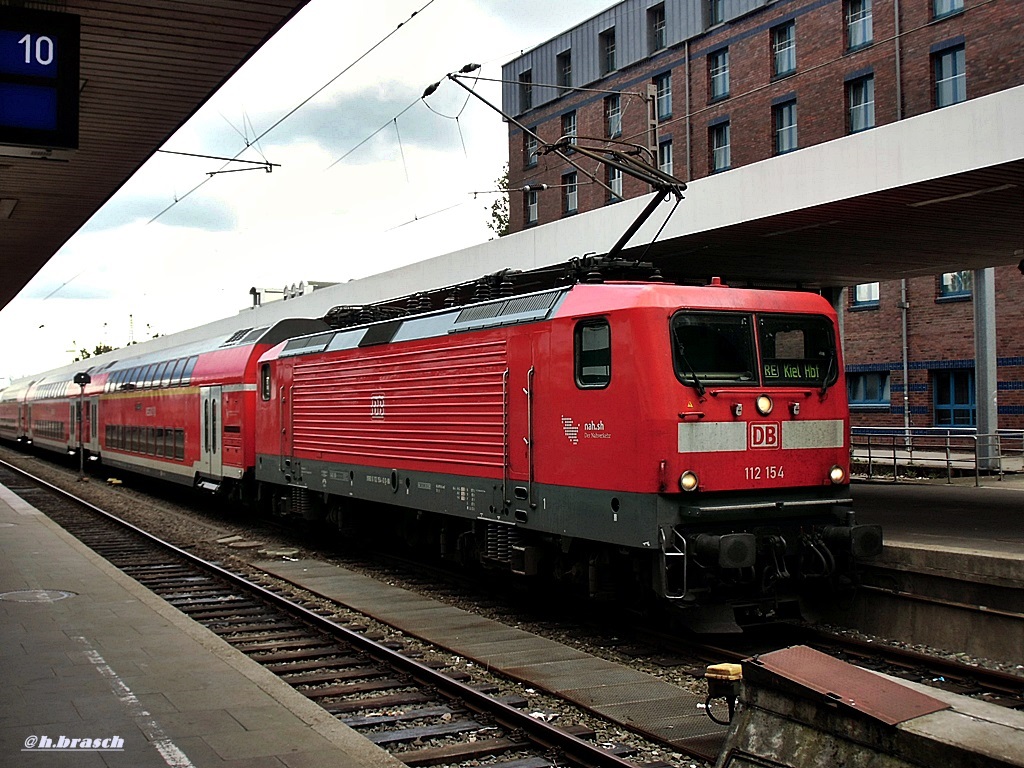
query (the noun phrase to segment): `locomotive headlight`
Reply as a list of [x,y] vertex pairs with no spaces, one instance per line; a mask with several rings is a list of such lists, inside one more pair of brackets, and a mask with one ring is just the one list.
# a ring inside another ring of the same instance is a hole
[[756,401],[756,408],[761,415],[766,416],[772,412],[773,406],[773,400],[767,395],[759,395]]
[[691,471],[685,471],[680,478],[680,486],[683,491],[688,492],[696,490],[698,486],[698,479],[696,474]]
[[844,482],[846,478],[846,474],[843,468],[838,465],[834,465],[829,472],[829,479],[834,484],[840,484]]

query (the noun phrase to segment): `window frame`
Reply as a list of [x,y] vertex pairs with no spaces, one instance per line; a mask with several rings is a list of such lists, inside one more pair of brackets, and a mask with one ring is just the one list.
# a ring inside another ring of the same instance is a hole
[[[977,401],[975,381],[975,372],[973,368],[946,368],[931,371],[930,379],[932,388],[933,418],[934,426],[955,429],[968,429],[977,426]],[[967,402],[962,402],[957,399],[957,385],[967,385]],[[940,403],[939,398],[942,391],[949,395],[949,403]],[[961,415],[968,414],[966,423],[957,423],[957,415]],[[948,413],[948,423],[944,423],[940,418],[940,413]]]
[[608,204],[620,202],[624,199],[622,190],[623,180],[622,170],[612,166],[607,166],[606,182],[611,191],[608,197]]
[[[724,120],[709,127],[708,141],[709,145],[709,160],[711,173],[720,173],[731,169],[731,124],[729,120]],[[717,159],[724,148],[725,154],[725,164],[720,166]],[[718,140],[724,132],[726,141],[725,145],[719,145]]]
[[519,112],[523,113],[533,109],[533,90],[532,69],[527,69],[520,73],[518,78],[520,103],[519,104]]
[[563,200],[563,216],[573,215],[578,213],[578,177],[576,171],[569,171],[562,174]]
[[605,97],[604,102],[605,132],[607,138],[616,138],[622,135],[622,122],[621,99],[619,94],[614,94]]
[[652,54],[667,47],[667,28],[665,10],[665,3],[663,2],[647,9],[648,35],[648,43],[649,53]]
[[[772,106],[774,132],[773,147],[775,155],[782,155],[799,149],[797,100],[792,97]],[[788,141],[784,149],[782,139],[784,132],[787,136],[791,131],[792,137],[790,147]],[[792,109],[792,122],[783,123],[783,119]]]
[[[857,309],[878,308],[880,304],[880,282],[870,282],[868,283],[857,284],[852,287],[850,294],[851,298],[851,309]],[[859,289],[866,286],[874,286],[869,289],[866,297],[861,295]]]
[[716,101],[727,98],[730,94],[730,71],[729,48],[725,47],[708,54],[708,97],[710,102]]
[[[932,0],[932,18],[937,20],[949,17],[964,12],[964,0]],[[945,10],[940,10],[941,5],[949,5]]]
[[708,7],[708,26],[714,26],[725,22],[725,4],[724,0],[708,0],[707,9]]
[[938,277],[938,288],[937,301],[946,301],[967,300],[973,298],[973,272],[969,270],[961,270],[943,273]]
[[529,133],[524,133],[524,168],[529,168],[536,167],[538,163],[539,153],[539,143],[536,135]]
[[[891,409],[891,373],[887,370],[874,370],[871,371],[847,372],[846,376],[848,401],[850,408],[858,410],[883,409]],[[867,396],[869,385],[873,380],[877,380],[876,384],[870,388],[877,391],[877,397],[873,398]]]
[[670,119],[673,113],[672,100],[672,94],[671,71],[656,75],[653,80],[656,91],[656,116],[659,121]]
[[[846,46],[848,51],[855,51],[873,44],[873,0],[846,0],[845,6]],[[864,38],[855,43],[856,32],[859,28]]]
[[[795,29],[795,21],[791,20],[772,27],[770,31],[773,68],[773,78],[779,78],[786,77],[796,72],[797,68]],[[786,69],[781,68],[786,64],[790,66]]]
[[[932,58],[934,81],[934,94],[935,108],[939,109],[967,101],[966,76],[966,52],[964,43],[959,43],[933,51]],[[951,84],[948,89],[952,91],[949,101],[944,98],[943,93],[947,88],[947,84]],[[952,65],[952,72],[945,72],[946,67]]]
[[538,224],[539,212],[539,201],[538,197],[539,193],[537,189],[527,189],[524,193],[524,217],[526,226],[532,226]]
[[663,138],[658,145],[658,166],[659,170],[670,175],[674,175],[673,142],[671,138]]
[[[577,388],[583,390],[600,390],[607,389],[610,385],[613,373],[612,362],[612,344],[610,323],[607,317],[602,316],[581,319],[574,325],[573,334],[574,365],[573,366],[574,378]],[[606,372],[598,381],[586,381],[584,377],[583,354],[604,348],[607,352]],[[607,343],[604,347],[584,348],[584,334],[586,329],[603,328],[607,335]]]
[[561,134],[560,138],[565,139],[567,138],[574,142],[577,137],[578,125],[578,120],[577,111],[573,109],[562,114],[560,122]]
[[558,75],[558,85],[563,93],[572,88],[572,53],[571,48],[559,53],[556,57],[556,67]]
[[[847,114],[847,129],[849,134],[858,133],[876,127],[875,118],[874,75],[871,74],[849,80],[846,84]],[[857,127],[855,118],[858,114],[865,116],[864,120],[867,124]],[[855,98],[864,97],[864,101],[855,104]],[[855,110],[864,110],[857,114]]]
[[602,76],[607,75],[617,70],[616,51],[616,43],[615,28],[614,26],[607,29],[599,34],[599,42],[600,70]]

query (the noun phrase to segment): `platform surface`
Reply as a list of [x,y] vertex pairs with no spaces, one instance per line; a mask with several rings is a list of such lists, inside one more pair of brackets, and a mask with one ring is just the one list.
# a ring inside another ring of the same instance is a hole
[[117,570],[9,490],[0,488],[0,765],[50,767],[199,768],[222,766],[313,768],[398,768],[401,764],[277,678]]

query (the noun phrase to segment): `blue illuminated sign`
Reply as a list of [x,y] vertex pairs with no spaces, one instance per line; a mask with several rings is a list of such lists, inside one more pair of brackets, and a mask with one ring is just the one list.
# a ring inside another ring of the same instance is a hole
[[73,149],[78,147],[79,44],[79,17],[75,15],[8,7],[0,7],[0,145]]

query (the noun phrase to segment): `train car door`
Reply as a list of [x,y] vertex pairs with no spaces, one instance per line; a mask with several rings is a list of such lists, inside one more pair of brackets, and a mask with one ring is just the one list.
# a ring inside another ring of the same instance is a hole
[[87,410],[86,441],[85,445],[87,449],[91,454],[98,455],[100,451],[98,417],[98,397],[86,398]]
[[220,478],[222,474],[222,394],[221,387],[201,387],[200,391],[202,432],[201,437],[201,449],[200,472],[210,477]]
[[533,470],[533,447],[534,382],[535,372],[530,339],[514,338],[509,342],[509,367],[505,380],[506,418],[506,481],[505,502],[531,502]]

